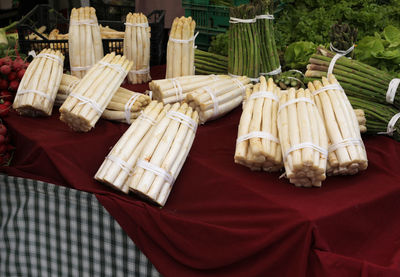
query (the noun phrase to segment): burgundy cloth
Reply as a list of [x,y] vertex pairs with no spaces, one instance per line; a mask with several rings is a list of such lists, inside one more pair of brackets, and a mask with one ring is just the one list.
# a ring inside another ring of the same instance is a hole
[[[125,195],[95,181],[93,176],[113,145],[128,127],[124,124],[99,120],[95,129],[87,133],[74,133],[58,119],[59,115],[56,109],[50,118],[28,118],[12,113],[5,119],[16,147],[13,165],[3,169],[7,174],[41,180],[93,193],[162,274],[166,276],[358,276],[400,276],[400,143],[385,137],[366,137],[365,142],[369,160],[369,169],[355,176],[329,177],[320,188],[296,188],[277,173],[254,172],[233,162],[234,149],[241,109],[238,108],[224,117],[199,127],[192,149],[164,208],[160,209],[144,202],[132,195]],[[152,69],[152,77],[161,78],[166,67],[156,67]],[[146,85],[129,87],[138,91],[145,91]]]

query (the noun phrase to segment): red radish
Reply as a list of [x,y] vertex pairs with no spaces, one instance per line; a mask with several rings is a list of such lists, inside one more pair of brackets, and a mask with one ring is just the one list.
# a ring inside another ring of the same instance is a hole
[[18,80],[14,80],[10,82],[9,86],[9,90],[13,91],[11,92],[16,92],[18,90],[19,82]]
[[0,135],[0,144],[5,144],[5,137],[2,135]]
[[20,81],[23,77],[26,71],[27,70],[23,68],[21,69],[17,72],[17,76]]
[[13,101],[14,95],[10,92],[6,90],[4,90],[0,92],[0,98],[4,100],[5,101]]
[[17,73],[13,71],[9,73],[8,76],[8,80],[11,81],[17,79]]
[[10,74],[11,70],[11,67],[8,65],[2,65],[0,68],[0,72],[3,74],[7,75]]
[[24,65],[26,63],[19,57],[17,57],[13,62],[13,69],[16,71],[20,70]]
[[0,123],[0,135],[1,135],[5,136],[7,132],[7,127],[6,129],[5,125]]
[[0,89],[2,90],[6,90],[8,89],[8,85],[9,85],[7,80],[3,79],[0,79]]
[[10,57],[4,57],[0,59],[1,66],[2,65],[11,65],[12,61]]
[[0,104],[0,117],[3,117],[8,115],[10,108],[10,107],[6,105],[3,103],[4,104]]

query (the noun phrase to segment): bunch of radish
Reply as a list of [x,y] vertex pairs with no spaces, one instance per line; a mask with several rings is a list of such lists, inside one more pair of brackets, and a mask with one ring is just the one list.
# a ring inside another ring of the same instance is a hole
[[0,117],[6,116],[8,113],[11,106],[20,81],[25,73],[26,69],[29,64],[22,59],[22,58],[18,56],[13,60],[7,56],[0,59],[0,113]]
[[14,148],[15,147],[10,144],[10,136],[6,127],[3,123],[0,123],[0,165],[8,165],[11,159]]

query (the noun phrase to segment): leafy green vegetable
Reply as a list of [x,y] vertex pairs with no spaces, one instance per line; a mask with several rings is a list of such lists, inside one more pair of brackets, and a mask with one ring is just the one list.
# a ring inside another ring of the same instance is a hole
[[302,69],[306,66],[308,62],[310,57],[315,53],[317,46],[313,42],[305,41],[298,41],[300,42],[295,42],[289,45],[286,50],[284,54],[284,58],[285,62],[287,68],[298,69]]
[[217,35],[214,37],[212,37],[212,42],[211,40],[210,46],[208,51],[212,53],[219,54],[219,55],[228,56],[228,40],[229,36],[228,31],[226,33],[222,33]]

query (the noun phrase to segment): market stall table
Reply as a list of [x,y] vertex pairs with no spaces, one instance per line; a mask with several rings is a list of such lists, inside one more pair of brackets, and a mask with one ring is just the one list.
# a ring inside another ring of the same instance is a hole
[[[400,143],[386,137],[365,137],[365,143],[369,160],[369,168],[356,176],[328,177],[321,188],[296,188],[277,173],[254,172],[233,162],[235,143],[241,111],[240,107],[222,118],[199,127],[192,149],[164,208],[160,209],[145,202],[132,195],[125,195],[95,181],[93,176],[111,148],[127,128],[127,124],[111,122],[101,119],[93,130],[87,133],[75,133],[59,120],[59,113],[55,110],[50,118],[32,118],[22,117],[13,112],[5,120],[16,147],[13,163],[1,170],[9,175],[35,179],[92,193],[117,221],[123,229],[163,276],[400,276],[400,222],[397,217],[400,212]],[[165,67],[152,67],[151,77],[162,78]],[[144,92],[146,85],[129,87]]]

